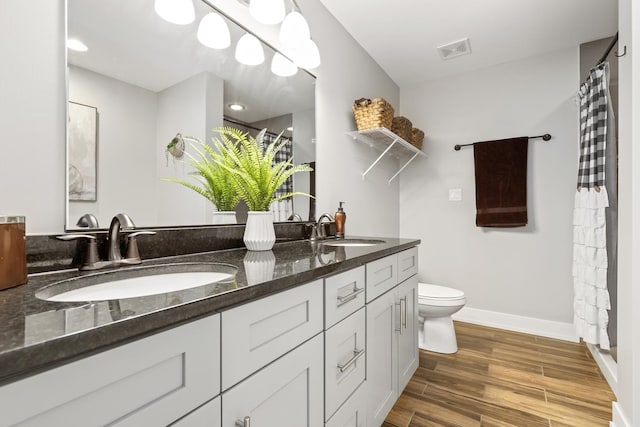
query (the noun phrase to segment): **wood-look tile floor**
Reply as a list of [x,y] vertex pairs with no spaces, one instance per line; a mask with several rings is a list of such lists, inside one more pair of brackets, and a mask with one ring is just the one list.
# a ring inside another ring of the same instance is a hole
[[469,324],[455,322],[459,350],[456,354],[448,355],[420,350],[420,361],[418,369],[385,421],[382,427],[473,426],[499,427],[512,426],[522,427],[535,426],[555,427],[574,426],[579,427],[608,426],[611,419],[611,404],[615,397],[585,345]]

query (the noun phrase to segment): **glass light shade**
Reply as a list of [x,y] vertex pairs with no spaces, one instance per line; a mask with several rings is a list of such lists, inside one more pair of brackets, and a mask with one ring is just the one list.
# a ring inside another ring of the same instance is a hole
[[81,41],[76,39],[68,39],[66,43],[66,47],[69,49],[80,52],[84,52],[88,51],[88,47]]
[[210,48],[219,49],[224,49],[230,46],[230,32],[228,26],[222,17],[218,13],[210,12],[202,18],[198,27],[197,38],[202,44]]
[[301,45],[295,49],[294,60],[296,65],[301,68],[306,69],[312,69],[318,67],[321,63],[319,51],[317,45],[310,38]]
[[294,76],[297,73],[298,67],[292,62],[281,54],[276,52],[272,58],[271,67],[271,71],[276,75],[284,77]]
[[306,41],[310,39],[310,30],[307,22],[303,15],[296,11],[293,11],[287,15],[281,25],[279,37],[280,41],[286,46],[291,47],[297,47]]
[[264,62],[264,52],[260,41],[254,36],[247,33],[240,38],[236,46],[235,55],[236,60],[245,65],[257,65]]
[[195,12],[192,0],[155,0],[154,9],[159,16],[169,22],[180,25],[185,25],[194,22],[195,18]]
[[284,1],[282,0],[250,0],[249,7],[250,15],[257,21],[264,24],[278,24],[284,19],[286,11]]

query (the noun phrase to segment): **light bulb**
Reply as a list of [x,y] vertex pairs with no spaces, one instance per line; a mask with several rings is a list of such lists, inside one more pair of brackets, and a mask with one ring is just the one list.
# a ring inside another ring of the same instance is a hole
[[195,18],[195,12],[192,0],[155,0],[154,7],[157,14],[164,19],[169,22],[180,25],[185,25],[194,22]]
[[307,22],[303,15],[296,11],[293,11],[287,15],[281,25],[279,39],[285,46],[292,47],[298,47],[306,40],[310,39],[310,30]]
[[310,38],[301,45],[294,50],[294,61],[297,66],[304,69],[312,69],[318,67],[321,63],[319,51],[317,45]]
[[230,44],[230,31],[225,21],[218,13],[210,12],[201,19],[197,33],[197,39],[204,45],[210,48],[219,49],[227,48]]
[[282,0],[250,0],[249,7],[250,15],[257,21],[264,24],[278,24],[284,19],[286,11],[284,1]]
[[276,52],[272,59],[271,67],[271,71],[278,76],[287,77],[295,75],[297,73],[298,67],[292,62],[281,54]]
[[236,60],[245,65],[256,65],[261,64],[264,60],[264,52],[260,41],[253,35],[247,33],[240,38],[236,46],[235,55]]

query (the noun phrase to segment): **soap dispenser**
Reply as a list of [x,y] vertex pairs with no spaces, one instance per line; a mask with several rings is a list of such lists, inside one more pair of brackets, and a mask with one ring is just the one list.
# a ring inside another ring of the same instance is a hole
[[346,214],[344,211],[342,205],[346,202],[339,202],[339,207],[337,211],[334,216],[335,225],[336,229],[336,238],[344,238],[344,234],[346,218]]

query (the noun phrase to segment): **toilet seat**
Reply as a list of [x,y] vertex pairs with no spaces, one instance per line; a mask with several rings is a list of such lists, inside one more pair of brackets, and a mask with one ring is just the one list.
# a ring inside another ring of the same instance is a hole
[[456,289],[442,286],[429,284],[419,283],[418,298],[418,304],[431,305],[454,305],[460,303],[464,304],[465,298],[464,292]]

